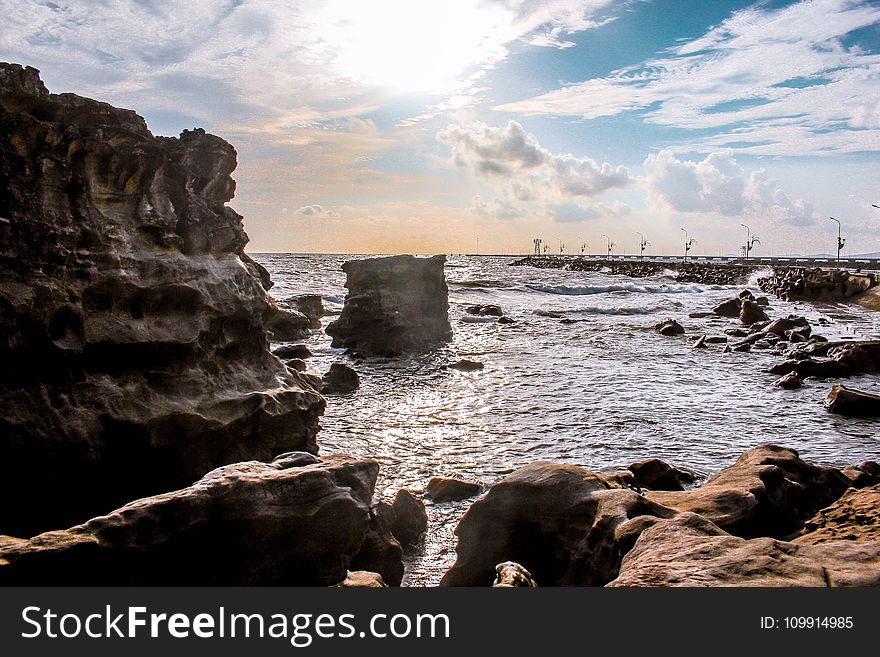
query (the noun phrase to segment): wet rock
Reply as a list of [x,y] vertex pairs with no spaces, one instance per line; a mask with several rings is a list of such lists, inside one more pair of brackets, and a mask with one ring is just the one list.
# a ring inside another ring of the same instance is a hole
[[467,315],[460,318],[459,321],[463,323],[472,324],[491,324],[499,322],[494,316],[475,316]]
[[743,301],[739,317],[740,321],[743,325],[750,326],[759,322],[765,322],[769,320],[768,316],[760,306],[752,301],[745,299]]
[[776,380],[773,384],[774,386],[789,390],[799,388],[803,386],[803,381],[796,371],[792,371]]
[[702,349],[707,348],[706,340],[706,336],[704,335],[697,339],[693,345],[693,349]]
[[773,321],[766,327],[766,331],[784,338],[789,331],[800,329],[807,329],[807,335],[804,337],[809,337],[810,324],[804,317],[791,315],[786,318],[780,318]]
[[386,584],[395,587],[400,586],[404,571],[402,546],[375,513],[371,510],[367,529],[359,550],[351,559],[348,568],[355,571],[360,570],[378,573]]
[[321,324],[320,320],[325,314],[322,296],[318,294],[302,294],[289,299],[287,302],[293,305],[297,311],[309,319],[309,328],[316,329],[320,328]]
[[880,483],[880,464],[873,461],[867,461],[857,465],[845,467],[842,471],[850,480],[850,485],[855,488],[860,488]]
[[475,371],[484,369],[484,365],[482,362],[463,359],[453,363],[448,366],[451,369],[455,369],[461,371]]
[[307,365],[305,361],[301,359],[297,358],[293,358],[285,361],[286,366],[290,369],[299,372],[305,372],[307,369]]
[[880,483],[864,488],[847,490],[842,497],[820,511],[812,518],[806,522],[803,530],[798,538],[794,539],[796,543],[814,545],[839,541],[880,541]]
[[713,316],[713,313],[709,312],[693,312],[688,314],[688,318],[700,319]]
[[478,495],[482,492],[482,485],[477,483],[467,482],[453,478],[439,477],[435,477],[430,479],[426,487],[425,492],[426,496],[434,502],[438,503],[461,500]]
[[407,490],[402,489],[397,492],[391,508],[393,515],[390,525],[391,532],[404,548],[412,546],[427,529],[428,518],[424,503]]
[[265,290],[272,284],[265,270],[242,252],[248,240],[240,215],[227,206],[235,191],[236,152],[229,143],[198,128],[174,138],[154,137],[138,114],[72,94],[49,95],[35,70],[0,63],[0,214],[8,223],[0,222],[0,447],[0,499],[16,499],[0,513],[0,532],[27,535],[79,523],[140,497],[186,486],[219,465],[250,459],[266,460],[289,450],[318,451],[315,438],[324,401],[301,376],[291,372],[268,351],[266,320],[277,308]]
[[533,311],[533,315],[539,316],[557,319],[564,317],[564,313],[557,311],[550,311],[539,309]]
[[740,317],[742,301],[739,299],[730,299],[716,305],[711,312],[716,315],[733,318],[737,318]]
[[659,323],[654,326],[655,330],[662,335],[666,336],[670,336],[684,334],[685,330],[675,319],[668,319]]
[[762,296],[755,299],[755,303],[759,305],[760,306],[766,307],[770,305],[769,300],[766,296]]
[[485,305],[471,305],[466,308],[466,312],[471,315],[488,316],[493,316],[500,317],[505,314],[500,306],[491,304],[487,304]]
[[648,492],[647,496],[658,503],[677,510],[699,513],[729,533],[748,538],[758,536],[783,537],[800,528],[802,523],[820,509],[840,497],[849,485],[849,479],[837,469],[801,460],[796,450],[772,445],[762,445],[743,453],[734,464],[713,475],[702,486],[681,492]]
[[327,327],[326,331],[332,338],[332,347],[345,347],[367,353],[389,356],[428,348],[450,341],[452,333],[448,317],[448,290],[444,273],[445,256],[440,255],[428,258],[417,258],[410,255],[400,255],[387,257],[348,261],[342,267],[347,275],[346,285],[348,292],[340,317]]
[[824,401],[824,406],[829,412],[841,415],[864,417],[875,417],[880,416],[880,395],[866,392],[846,387],[840,384],[835,384]]
[[521,564],[543,586],[587,586],[604,585],[617,575],[621,558],[644,526],[660,517],[670,517],[674,512],[648,500],[632,490],[610,488],[601,476],[570,465],[538,461],[519,469],[492,486],[488,492],[473,503],[457,527],[457,561],[443,578],[441,585],[458,586],[490,586],[496,577],[496,565],[509,560]]
[[735,337],[745,337],[749,335],[747,331],[743,329],[739,328],[733,328],[729,329],[725,329],[724,332],[727,335]]
[[835,359],[815,359],[807,357],[801,360],[794,360],[790,359],[769,368],[768,372],[775,374],[783,374],[795,371],[800,377],[830,378],[845,377],[850,375],[853,371],[847,364]]
[[694,479],[693,474],[675,467],[659,459],[652,458],[644,461],[633,463],[627,467],[634,475],[637,485],[641,488],[652,490],[679,491],[684,489],[683,485],[693,483]]
[[830,586],[877,586],[880,582],[880,541],[859,543],[842,541],[820,545],[810,545],[767,538],[745,539],[728,534],[703,517],[692,513],[683,513],[673,518],[657,522],[643,531],[623,560],[619,575],[607,586],[614,587],[650,586],[655,587],[686,586],[692,587],[743,586],[780,587],[797,586],[823,587]]
[[350,367],[342,363],[336,362],[331,365],[329,370],[322,378],[322,386],[321,390],[323,394],[345,394],[353,392],[359,388],[360,384],[360,380],[358,374]]
[[293,358],[304,359],[312,357],[313,355],[309,348],[303,344],[294,344],[292,345],[284,345],[276,348],[273,352],[275,355],[282,359],[288,359]]
[[536,583],[529,572],[519,564],[508,561],[496,565],[496,577],[492,585],[494,587],[538,587]]
[[301,339],[307,335],[310,326],[310,322],[308,318],[298,311],[277,307],[268,313],[268,317],[265,324],[272,342],[282,342]]
[[728,338],[723,336],[709,336],[705,338],[705,344],[724,344],[728,342]]
[[754,301],[754,296],[751,291],[747,290],[742,290],[738,295],[739,300],[747,300]]
[[498,318],[497,323],[502,324],[507,324],[507,325],[516,323],[516,321],[509,317],[505,316],[502,316]]
[[732,351],[739,352],[747,352],[751,351],[752,344],[748,342],[739,342],[732,346]]
[[0,581],[4,585],[146,585],[150,586],[261,585],[331,585],[344,580],[354,556],[361,551],[371,523],[370,504],[379,467],[375,461],[336,454],[320,458],[301,452],[285,454],[268,463],[252,461],[225,466],[211,472],[188,488],[142,499],[68,530],[50,532],[0,549]]
[[386,588],[387,586],[379,573],[364,571],[349,571],[343,581],[334,586],[344,588]]

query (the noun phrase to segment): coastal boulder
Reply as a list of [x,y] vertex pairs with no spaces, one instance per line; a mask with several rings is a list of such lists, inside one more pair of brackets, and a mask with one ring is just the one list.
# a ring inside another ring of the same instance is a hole
[[753,301],[744,298],[739,315],[740,321],[743,325],[751,326],[760,322],[765,322],[769,320],[768,316],[761,307]]
[[472,315],[501,317],[505,314],[500,306],[492,304],[486,304],[484,305],[471,305],[466,308],[466,312]]
[[[370,503],[378,471],[377,462],[334,453],[320,459],[307,453],[288,453],[269,463],[251,461],[225,466],[211,472],[190,487],[132,502],[117,510],[67,530],[50,532],[0,547],[0,583],[4,585],[153,586],[332,585],[344,580],[354,557],[362,551],[371,523]],[[363,569],[381,573],[377,563]]]
[[340,317],[328,326],[325,332],[332,337],[332,347],[343,347],[371,354],[388,356],[432,347],[450,341],[452,333],[448,317],[448,291],[444,272],[445,256],[441,255],[421,259],[410,255],[389,256],[345,262],[342,268],[347,275],[346,286],[348,291]]
[[796,371],[792,371],[776,380],[773,385],[780,388],[790,390],[799,388],[803,386],[803,381]]
[[841,541],[815,545],[764,538],[744,539],[725,532],[702,516],[692,513],[682,513],[672,518],[657,522],[643,531],[623,560],[618,576],[609,583],[608,587],[716,587],[721,586],[798,587],[844,587],[880,585],[880,540],[861,543]]
[[269,352],[267,324],[277,309],[266,290],[271,284],[267,272],[242,251],[248,241],[240,216],[227,205],[235,193],[236,152],[229,143],[198,128],[175,137],[154,137],[137,113],[72,94],[49,95],[35,69],[0,63],[0,291],[0,499],[13,501],[0,509],[0,531],[25,536],[78,523],[137,498],[186,486],[217,466],[252,459],[267,460],[289,450],[317,451],[316,436],[324,401],[303,376],[290,371]]
[[746,451],[731,465],[712,476],[701,486],[681,492],[648,491],[648,499],[677,510],[698,513],[729,533],[748,538],[759,536],[783,537],[799,529],[804,521],[842,495],[849,486],[849,479],[838,469],[801,460],[796,450],[767,444]]
[[659,459],[653,458],[628,465],[628,469],[632,472],[638,487],[651,490],[662,490],[671,491],[684,490],[683,485],[693,483],[695,477],[690,473],[675,467]]
[[458,539],[456,562],[443,578],[441,586],[490,586],[496,578],[496,564],[512,561],[522,566],[543,586],[602,586],[617,575],[621,558],[643,528],[660,517],[670,517],[676,512],[649,500],[632,490],[610,487],[601,476],[571,465],[538,461],[517,470],[492,486],[488,492],[473,503],[456,528]]
[[654,326],[655,330],[662,335],[667,336],[679,335],[684,334],[685,330],[675,319],[668,319],[659,323]]
[[732,318],[738,318],[740,315],[742,301],[737,298],[735,299],[730,299],[720,303],[713,308],[711,312],[715,315]]
[[328,372],[322,378],[321,394],[345,394],[353,392],[359,388],[360,384],[360,379],[356,371],[343,363],[336,362],[330,365]]
[[320,319],[324,316],[325,311],[321,294],[301,294],[287,300],[287,303],[293,305],[295,309],[309,320],[309,328],[314,329],[320,328],[321,324]]
[[864,417],[875,417],[880,416],[880,395],[866,392],[846,387],[840,384],[835,384],[824,401],[824,406],[829,412],[841,415]]
[[477,483],[468,482],[453,478],[443,477],[434,477],[429,480],[425,490],[425,495],[435,503],[440,503],[465,499],[479,495],[482,491],[482,486]]
[[409,491],[401,488],[397,493],[391,506],[393,517],[390,524],[390,531],[403,546],[412,546],[427,529],[428,518],[424,503]]

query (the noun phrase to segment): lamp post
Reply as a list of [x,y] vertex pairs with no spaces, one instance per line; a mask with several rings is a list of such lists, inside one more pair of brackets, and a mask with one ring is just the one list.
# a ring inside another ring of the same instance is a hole
[[684,260],[686,261],[688,253],[692,245],[696,243],[696,240],[689,238],[687,230],[683,227],[679,228],[685,232],[685,243]]
[[584,255],[587,247],[588,246],[586,242],[583,242],[581,246],[581,251],[580,251],[582,256]]
[[607,249],[607,256],[610,260],[612,250],[615,245],[613,241],[611,240],[609,236],[603,234],[604,237],[606,237]]
[[749,226],[745,225],[744,223],[739,224],[747,229],[747,238],[745,248],[745,255],[747,261],[749,259],[750,245],[750,230]]
[[640,237],[640,259],[642,258],[647,245],[651,242],[647,241],[641,233],[637,231],[637,233]]
[[841,238],[841,222],[833,217],[828,217],[833,221],[835,221],[838,225],[837,250],[837,259],[838,265],[840,260],[840,253],[845,243],[845,238]]

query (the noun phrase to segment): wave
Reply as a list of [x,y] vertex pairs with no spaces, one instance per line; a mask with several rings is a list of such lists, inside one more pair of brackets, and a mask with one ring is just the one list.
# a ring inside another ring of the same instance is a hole
[[609,307],[589,306],[566,311],[558,311],[534,310],[534,315],[571,321],[585,321],[577,318],[584,315],[627,316],[646,315],[664,312],[669,312],[669,304],[661,304],[648,307],[643,306],[635,307]]
[[495,288],[503,286],[502,282],[496,280],[486,279],[477,279],[473,280],[455,281],[450,281],[450,285],[468,288]]
[[573,296],[578,296],[611,293],[634,293],[657,294],[688,293],[701,293],[707,290],[725,289],[721,286],[706,286],[695,284],[669,284],[663,283],[655,285],[647,285],[632,283],[624,283],[599,286],[567,286],[563,285],[557,286],[527,285],[526,287],[534,291],[551,294]]

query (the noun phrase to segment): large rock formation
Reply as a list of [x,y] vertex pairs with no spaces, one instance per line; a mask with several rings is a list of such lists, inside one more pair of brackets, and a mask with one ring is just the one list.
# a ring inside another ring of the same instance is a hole
[[234,195],[235,150],[228,143],[201,130],[186,131],[178,138],[154,137],[138,114],[71,94],[49,95],[35,69],[0,63],[0,457],[0,532],[25,535],[82,521],[138,497],[185,486],[218,465],[250,459],[266,460],[289,450],[317,451],[315,437],[324,403],[310,379],[288,371],[269,351],[264,321],[275,313],[268,273],[242,252],[247,240],[241,216],[225,205]]
[[342,267],[347,276],[346,286],[349,290],[340,317],[329,325],[325,331],[333,338],[332,347],[345,347],[366,353],[381,355],[394,355],[413,350],[428,348],[450,340],[452,333],[448,317],[448,291],[444,271],[445,256],[441,255],[425,258],[417,258],[410,255],[399,255],[388,257],[367,259],[346,262]]
[[[347,571],[355,561],[380,573],[383,564],[373,563],[363,555],[366,540],[373,533],[370,504],[379,468],[375,461],[334,454],[321,459],[301,451],[278,456],[272,463],[246,462],[225,466],[211,472],[189,488],[138,500],[101,517],[64,531],[52,531],[27,540],[0,540],[0,584],[5,585],[294,585],[332,585],[345,580]],[[397,570],[403,572],[398,545]],[[386,542],[397,545],[388,535]]]

